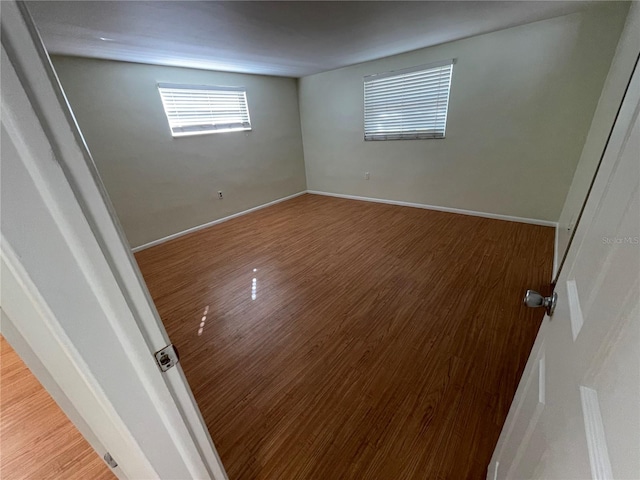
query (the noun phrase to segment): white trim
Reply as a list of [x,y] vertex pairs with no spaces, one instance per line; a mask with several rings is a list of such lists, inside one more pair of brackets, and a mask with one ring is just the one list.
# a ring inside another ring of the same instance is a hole
[[[101,458],[107,450],[61,388],[56,379],[52,376],[47,367],[39,358],[9,316],[5,307],[0,305],[0,333],[63,412]],[[19,271],[19,267],[13,267],[8,267],[9,262],[3,253],[0,262],[0,269],[7,269],[10,273],[2,272],[3,290],[3,296],[6,300],[4,290],[21,291],[22,307],[29,310],[30,320],[44,310],[26,299],[31,298],[29,294],[23,290],[25,280],[17,281],[12,271]],[[114,472],[118,478],[126,478],[120,467],[115,467],[119,470]],[[41,328],[40,324],[34,328]]]
[[584,322],[579,296],[575,279],[571,280],[567,280],[566,284],[567,288],[567,296],[569,308],[569,312],[573,341],[575,342],[583,326]]
[[120,466],[111,470],[119,479],[152,478],[158,474],[150,464],[131,433],[111,404],[105,401],[99,384],[84,363],[82,358],[31,280],[9,242],[3,236],[0,245],[0,260],[2,275],[2,324],[0,330],[30,370],[45,387],[51,396],[100,456],[107,452],[106,444],[111,446],[109,450]]
[[542,355],[539,360],[538,395],[538,402],[541,404],[546,404],[546,353],[543,349]]
[[[543,387],[546,393],[546,386],[542,387],[546,380],[546,373],[542,375],[538,371],[536,376],[536,368],[546,368],[546,360],[541,362],[542,358],[546,358],[545,332],[548,327],[546,315],[537,335],[529,357],[526,364],[495,448],[487,472],[486,480],[493,480],[490,467],[494,463],[501,465],[501,470],[508,469],[507,474],[501,477],[507,478],[522,456],[522,452],[526,447],[538,419],[535,415],[541,415],[546,403],[540,401],[542,397],[540,391]],[[537,400],[534,412],[530,415],[528,425],[523,433],[520,424],[525,415],[526,405],[528,401],[534,393],[531,389],[535,387],[537,381]],[[515,453],[511,454],[509,450],[513,450],[516,444]]]
[[552,227],[556,228],[556,249],[557,251],[557,237],[558,223],[550,221],[482,212],[446,207],[400,201],[333,193],[313,190],[305,190],[300,192],[284,197],[275,200],[243,211],[190,228],[132,248],[132,252],[136,253],[140,251],[169,241],[183,236],[253,212],[294,198],[305,194],[320,195],[355,200],[411,207],[487,218],[508,221]]
[[312,190],[307,190],[307,193],[312,194],[363,201],[403,206],[466,215],[508,221],[552,227],[557,228],[558,223],[551,221],[504,215],[454,208],[392,200],[369,197],[365,197],[327,192]]
[[[514,478],[517,476],[515,473],[522,461],[537,428],[545,408],[546,382],[546,346],[543,338],[541,346],[535,357],[538,369],[538,375],[529,375],[525,392],[518,405],[516,416],[522,418],[527,413],[521,413],[525,407],[529,393],[529,388],[537,383],[538,391],[537,402],[533,411],[529,418],[526,429],[520,438],[511,438],[511,434],[516,426],[515,420],[510,428],[509,442],[517,442],[518,446],[505,478]],[[521,381],[525,378],[523,374]],[[502,460],[502,453],[499,459]],[[541,325],[540,331],[543,330]]]
[[[120,422],[130,431],[134,444],[129,449],[125,442],[108,434],[117,426],[107,415],[92,425],[93,433],[110,452],[115,453],[120,468],[132,478],[227,478],[180,366],[161,374],[152,353],[166,345],[168,338],[116,219],[94,165],[24,3],[7,1],[2,4],[2,124],[8,134],[6,158],[3,144],[3,174],[13,174],[12,187],[3,190],[3,213],[23,220],[3,223],[3,233],[68,339],[68,343],[76,349],[83,363],[74,365],[85,376],[93,376],[100,387],[92,392],[99,401],[112,407]],[[28,339],[34,352],[49,369],[53,378],[64,378],[67,370],[60,365],[47,361],[47,346],[61,341],[55,332],[40,329],[33,338],[44,341],[37,344]],[[77,407],[89,408],[74,384],[67,388],[59,388]],[[82,301],[60,302],[60,288],[83,290]],[[19,331],[26,331],[30,318],[24,315],[8,315]],[[104,364],[104,348],[112,348],[108,372]],[[136,396],[134,404],[124,393]],[[48,249],[56,250],[56,255],[47,255]],[[26,235],[30,230],[38,234]]]
[[493,468],[489,467],[489,472],[492,470],[494,474],[489,473],[488,476],[487,475],[488,480],[498,480],[499,462],[500,461],[495,461],[493,464]]
[[305,194],[307,190],[274,200],[228,216],[175,233],[133,248],[131,249],[134,253],[163,243],[197,231],[201,230],[232,219],[241,216],[248,214],[253,212]]
[[607,445],[602,416],[599,404],[597,391],[591,388],[580,386],[580,392],[586,436],[587,440],[592,477],[595,480],[603,480],[615,478],[613,476]]
[[457,58],[452,58],[443,60],[406,68],[379,73],[370,74],[364,76],[364,81],[368,81],[386,78],[392,76],[400,75],[410,73],[421,71],[448,65],[453,65],[457,62]]

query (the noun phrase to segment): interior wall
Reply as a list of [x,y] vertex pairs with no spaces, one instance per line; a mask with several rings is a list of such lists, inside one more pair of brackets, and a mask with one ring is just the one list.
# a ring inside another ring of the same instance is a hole
[[[640,4],[634,2],[630,8],[620,40],[591,123],[590,128],[559,219],[556,251],[561,257],[567,248],[572,233],[576,226],[579,214],[586,197],[597,168],[626,89],[640,52]],[[557,258],[558,263],[562,258]]]
[[[53,56],[52,60],[70,104],[130,243],[134,247],[305,190],[306,186],[296,80],[287,78],[228,73],[80,58]],[[246,86],[252,131],[212,134],[172,138],[157,88],[159,82],[193,84]],[[218,199],[218,190],[223,192],[223,200]]]
[[[302,78],[298,84],[308,190],[387,199],[551,221],[558,221],[628,9],[628,3],[612,2],[583,12],[512,28]],[[455,57],[446,139],[364,142],[363,137],[363,76],[395,70]],[[365,180],[365,172],[370,172],[370,180]]]

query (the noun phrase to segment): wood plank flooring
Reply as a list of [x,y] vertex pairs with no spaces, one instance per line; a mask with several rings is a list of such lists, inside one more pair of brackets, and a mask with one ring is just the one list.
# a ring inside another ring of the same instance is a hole
[[76,480],[87,479],[104,480],[116,478],[107,466],[71,422],[4,338],[0,335],[0,453],[0,477],[4,480],[34,480],[55,479]]
[[182,366],[231,480],[288,479],[485,479],[486,469],[544,312],[522,307],[522,297],[528,287],[544,292],[551,279],[554,233],[552,228],[403,207],[318,196],[308,194],[137,253],[136,257],[172,341],[180,349]]

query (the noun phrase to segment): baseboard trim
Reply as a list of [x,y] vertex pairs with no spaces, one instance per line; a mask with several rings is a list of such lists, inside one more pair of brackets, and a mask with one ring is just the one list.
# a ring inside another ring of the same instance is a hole
[[131,250],[135,253],[140,251],[166,242],[180,237],[218,224],[253,212],[302,195],[308,192],[306,190],[287,196],[272,201],[225,217],[178,232],[147,243],[133,248]]
[[[231,215],[184,230],[133,248],[131,249],[135,253],[180,237],[250,213],[302,195],[306,193],[347,199],[402,206],[432,210],[487,218],[508,221],[553,227],[557,229],[559,223],[550,221],[482,212],[416,203],[350,195],[312,190],[305,190]],[[556,245],[557,243],[557,233],[556,235]]]
[[307,193],[312,194],[342,198],[363,201],[387,204],[411,207],[458,214],[508,221],[552,227],[557,228],[558,222],[497,214],[446,207],[400,201],[391,200],[369,197],[365,197],[312,190],[307,190]]

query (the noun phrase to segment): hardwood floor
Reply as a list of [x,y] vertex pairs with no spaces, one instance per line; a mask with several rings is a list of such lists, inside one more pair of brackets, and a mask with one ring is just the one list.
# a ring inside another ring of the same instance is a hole
[[113,474],[30,371],[4,338],[0,335],[0,381],[1,385],[0,406],[0,476],[3,480],[86,479],[116,479]]
[[136,258],[172,340],[180,349],[182,365],[231,480],[278,479],[441,479],[485,478],[486,469],[544,312],[523,307],[521,298],[528,287],[545,293],[551,278],[554,232],[552,228],[396,206],[317,196],[308,194],[137,253]]

